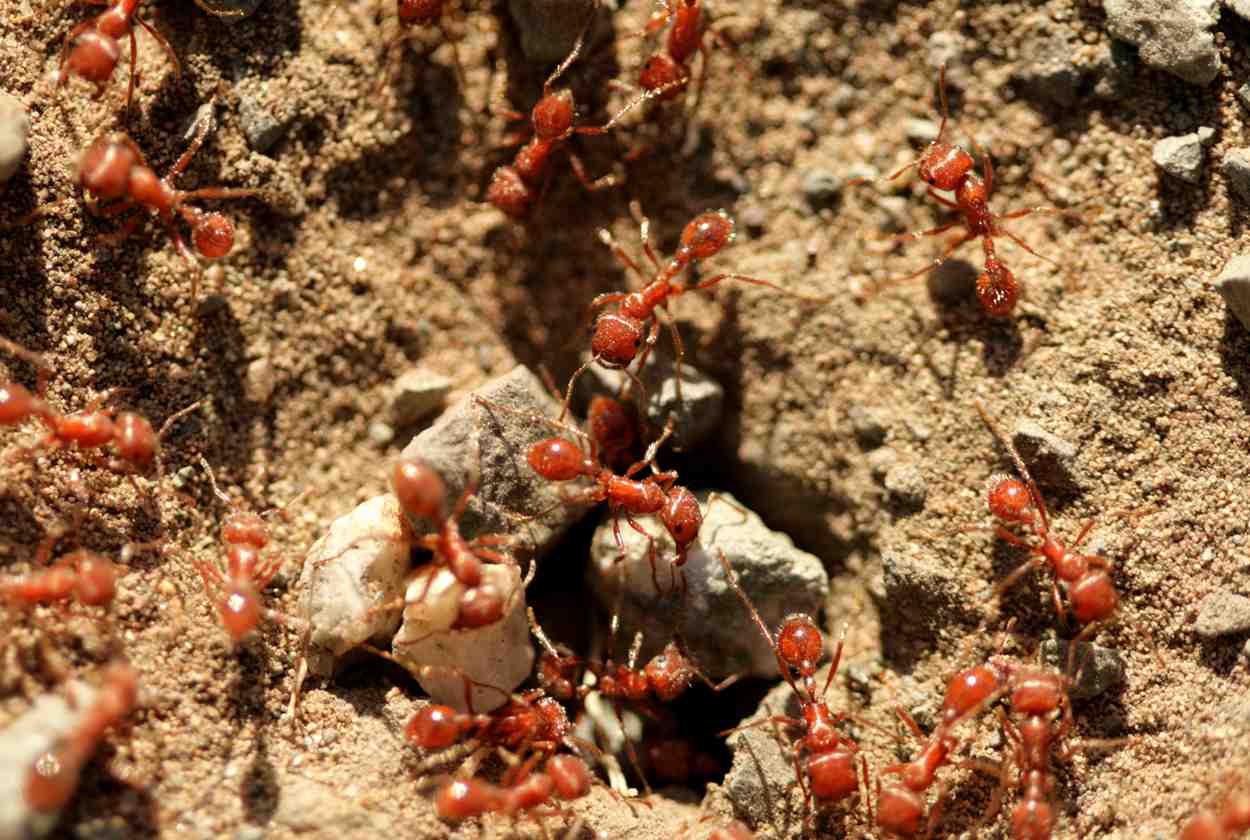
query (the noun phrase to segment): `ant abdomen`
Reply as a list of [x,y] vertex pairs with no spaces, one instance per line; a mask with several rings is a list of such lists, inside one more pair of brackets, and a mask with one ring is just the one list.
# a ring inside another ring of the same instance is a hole
[[586,466],[587,458],[584,452],[575,444],[562,438],[552,438],[533,444],[527,455],[528,462],[534,471],[550,481],[569,481],[583,474]]
[[524,218],[534,198],[533,190],[525,183],[517,169],[512,166],[501,166],[495,170],[487,190],[486,196],[488,201],[507,215],[514,218]]
[[890,785],[881,790],[877,804],[877,825],[888,832],[905,837],[911,837],[919,833],[925,808],[924,800],[918,793],[900,785]]
[[121,55],[121,49],[115,38],[99,31],[86,31],[77,37],[66,60],[66,64],[72,73],[89,82],[100,85],[109,80]]
[[836,749],[813,756],[807,761],[807,769],[812,795],[819,799],[840,800],[858,791],[858,778],[854,753],[849,750]]
[[232,249],[234,240],[234,225],[223,213],[211,212],[200,216],[194,223],[192,229],[192,239],[197,252],[207,259],[220,259],[229,254]]
[[1070,585],[1068,592],[1074,614],[1079,622],[1085,624],[1110,618],[1118,606],[1118,594],[1109,575],[1102,571],[1093,571]]
[[409,25],[419,25],[424,26],[431,25],[439,21],[443,12],[444,0],[397,0],[397,15],[402,24]]
[[21,384],[11,383],[0,383],[0,425],[11,425],[23,422],[34,414],[46,414],[47,409],[43,402]]
[[567,800],[576,799],[586,795],[590,789],[592,778],[589,770],[583,761],[575,756],[565,755],[557,755],[547,760],[545,771],[554,784],[554,791],[557,797]]
[[976,294],[979,302],[986,313],[993,317],[1006,317],[1011,314],[1019,298],[1019,284],[1014,275],[1005,265],[994,259],[986,259],[985,269],[978,277],[976,283]]
[[458,713],[450,707],[431,703],[418,711],[409,721],[405,729],[405,737],[412,745],[429,750],[438,750],[448,748],[459,739],[461,732]]
[[725,210],[703,212],[686,225],[681,235],[681,249],[691,260],[703,260],[715,255],[734,240],[735,234],[735,226],[733,220]]

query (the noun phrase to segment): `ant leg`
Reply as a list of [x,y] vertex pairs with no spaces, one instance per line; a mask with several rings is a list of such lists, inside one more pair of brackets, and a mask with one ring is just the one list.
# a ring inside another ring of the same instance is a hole
[[630,202],[629,207],[631,215],[639,225],[639,234],[641,247],[657,272],[661,271],[661,263],[655,252],[650,240],[650,218],[644,214],[641,208],[641,203],[635,199]]
[[127,32],[129,38],[130,50],[130,67],[125,104],[123,110],[128,111],[131,107],[136,80],[137,72],[137,41],[133,27]]
[[1039,568],[1046,562],[1044,558],[1040,556],[1029,560],[1024,563],[995,585],[992,598],[997,600],[1026,574],[1034,569]]
[[965,224],[961,219],[934,228],[895,235],[883,236],[868,234],[865,238],[894,243],[900,243],[943,234],[953,228]]
[[584,188],[589,191],[594,192],[615,186],[621,183],[623,179],[615,173],[611,173],[592,180],[588,176],[583,163],[578,155],[570,149],[566,148],[565,152],[569,160],[571,169]]
[[837,671],[843,654],[845,640],[849,627],[849,623],[844,623],[842,632],[832,658],[829,673],[821,695],[823,697],[827,694],[828,690]]
[[[619,262],[629,270],[633,272],[641,279],[645,281],[646,276],[635,262],[616,241],[611,232],[604,228],[600,228],[598,234],[600,241],[610,248],[613,254]],[[592,302],[591,309],[604,304],[616,302],[627,297],[627,293],[607,293],[596,297]]]
[[917,158],[888,176],[870,177],[861,177],[848,180],[845,184],[846,187],[853,187],[868,183],[892,181],[896,179],[912,168],[917,167],[921,162],[923,158]]
[[[896,714],[919,741],[923,743],[925,740],[925,735],[913,718],[904,710],[900,707],[896,706],[894,710]],[[883,773],[890,772],[900,772],[905,765],[897,765],[882,771]]]
[[260,194],[261,190],[253,188],[233,188],[211,187],[188,191],[183,191],[182,196],[183,200],[196,199],[225,200],[252,197]]
[[663,591],[658,581],[655,541],[654,538],[631,517],[626,517],[627,521],[631,528],[644,537],[647,541],[648,545],[647,556],[651,571],[653,585],[657,594],[659,594]]
[[[213,112],[210,110],[205,116],[197,122],[193,138],[187,149],[176,161],[166,176],[166,180],[171,182],[176,177],[184,171],[201,147],[213,125]],[[213,101],[209,100],[210,109],[213,105]]]
[[180,64],[176,54],[168,42],[154,27],[144,20],[136,16],[134,19],[158,43],[165,52],[170,62],[173,66],[176,77],[180,77],[181,73]]
[[[757,278],[727,272],[699,282],[693,286],[687,287],[677,287],[678,291],[674,295],[692,291],[706,289],[716,285],[725,280],[732,280],[769,288],[788,296],[797,298],[803,301],[813,303],[826,303],[833,300],[834,296],[812,296],[784,288],[774,283]],[[944,260],[955,247],[948,250],[938,262]]]
[[[673,425],[671,419],[666,425],[661,435],[649,445],[643,459],[630,466],[622,476],[630,477],[647,465],[654,466],[654,462],[660,448],[673,432]],[[671,477],[676,481],[676,472]],[[658,480],[664,480],[659,478],[660,473],[656,473]]]
[[[1017,245],[1029,253],[1059,268],[1063,267],[1061,263],[1038,252],[1011,231],[1004,228],[997,228],[995,233],[1007,236],[1010,239]],[[1046,208],[1037,208],[1041,210]]]
[[597,3],[592,5],[591,11],[586,21],[583,25],[570,52],[554,70],[544,83],[544,97],[552,95],[555,82],[576,60],[580,54],[584,43],[584,38],[598,11]]
[[1068,547],[1070,551],[1079,547],[1097,521],[1097,516],[1086,522],[1071,545]]
[[936,202],[944,206],[953,210],[959,211],[960,209],[957,203],[946,198],[938,193],[934,187],[929,186],[926,192],[927,196]]
[[803,721],[783,715],[775,715],[763,719],[740,725],[724,731],[717,733],[717,737],[726,737],[734,733],[772,724],[779,724],[798,727],[805,725]]
[[945,78],[946,66],[944,62],[941,66],[939,74],[939,95],[942,117],[938,134],[934,142],[939,141],[944,135],[949,120],[948,105],[945,87]]
[[667,301],[665,304],[666,320],[674,345],[674,365],[673,369],[675,386],[677,412],[681,413],[684,402],[682,394],[682,379],[681,368],[684,357],[684,344],[675,321],[668,312]]

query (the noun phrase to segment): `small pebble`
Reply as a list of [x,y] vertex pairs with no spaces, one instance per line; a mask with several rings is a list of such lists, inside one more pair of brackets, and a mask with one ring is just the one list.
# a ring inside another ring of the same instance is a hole
[[385,446],[391,442],[395,436],[395,429],[390,425],[383,421],[378,420],[370,423],[368,427],[368,434],[372,442],[376,445],[381,446]]
[[7,181],[19,170],[27,149],[30,120],[25,107],[19,99],[7,93],[0,91],[0,184]]
[[898,461],[898,456],[895,450],[888,447],[884,447],[869,452],[866,459],[870,471],[876,481],[882,481],[884,477]]
[[1034,421],[1022,420],[1016,426],[1012,434],[1012,441],[1030,468],[1041,485],[1067,482],[1081,483],[1075,473],[1078,451],[1076,446],[1062,438],[1047,431]]
[[397,427],[411,426],[427,418],[443,405],[452,385],[451,379],[423,368],[414,368],[400,375],[391,386],[390,397],[390,411],[392,424]]
[[[1078,700],[1093,698],[1122,683],[1124,679],[1125,664],[1118,650],[1082,642],[1077,645],[1074,658],[1077,680],[1070,690],[1071,699]],[[1039,646],[1043,661],[1061,671],[1066,671],[1069,659],[1070,642],[1066,640],[1047,639]]]
[[1163,138],[1154,144],[1152,155],[1155,165],[1171,176],[1190,183],[1198,183],[1201,179],[1203,156],[1202,140],[1198,132],[1186,135]]
[[1250,629],[1250,598],[1222,590],[1218,590],[1206,596],[1199,605],[1197,618],[1194,627],[1196,633],[1203,638],[1211,639],[1226,635],[1236,634]]
[[883,484],[890,496],[892,502],[909,511],[917,510],[923,507],[927,498],[927,484],[919,468],[913,464],[903,463],[893,467],[886,473]]
[[248,400],[259,405],[267,404],[273,393],[275,386],[275,373],[272,365],[265,357],[251,361],[246,369],[244,390]]
[[1224,176],[1228,180],[1230,189],[1242,200],[1250,203],[1250,148],[1235,148],[1227,151],[1221,163],[1221,170]]
[[1246,83],[1239,87],[1236,92],[1236,96],[1242,106],[1248,110],[1250,110],[1250,83]]
[[[569,54],[577,38],[591,15],[596,15],[598,8],[594,0],[508,0],[508,10],[517,27],[523,52],[530,61],[541,64],[559,62]],[[594,43],[595,39],[593,31],[586,36],[587,44]],[[599,15],[599,21],[607,16]]]
[[197,5],[206,12],[231,23],[244,19],[254,13],[259,7],[263,0],[196,0]]
[[1212,30],[1218,19],[1217,4],[1208,0],[1104,0],[1108,29],[1112,37],[1136,45],[1141,58],[1147,65],[1167,71],[1192,84],[1204,85],[1213,81],[1220,71],[1221,61]]
[[1214,279],[1213,286],[1223,297],[1229,310],[1233,313],[1246,329],[1250,331],[1250,254],[1242,254],[1230,259],[1218,277]]
[[842,186],[842,181],[837,175],[822,167],[812,167],[805,170],[802,175],[801,189],[807,202],[814,208],[821,208],[830,205],[836,198]]
[[880,410],[853,404],[847,411],[847,415],[858,443],[865,449],[874,449],[880,446],[884,441],[887,433],[886,422]]
[[255,97],[242,94],[239,98],[238,111],[241,126],[251,148],[260,153],[265,153],[274,146],[286,131],[287,123],[281,121]]
[[910,141],[921,144],[929,144],[937,138],[940,127],[939,123],[928,119],[911,119],[906,122],[906,134]]

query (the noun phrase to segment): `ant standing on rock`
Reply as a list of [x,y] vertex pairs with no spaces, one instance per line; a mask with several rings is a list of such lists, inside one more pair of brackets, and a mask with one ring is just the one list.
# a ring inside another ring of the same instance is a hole
[[[990,316],[1005,317],[1012,313],[1020,294],[1020,285],[1014,275],[996,255],[993,237],[1004,235],[1029,253],[1059,267],[1058,263],[1039,253],[1000,223],[1036,214],[1066,215],[1070,212],[1058,208],[1037,206],[997,215],[988,208],[988,198],[993,189],[993,168],[989,156],[973,141],[974,147],[983,160],[984,177],[975,174],[973,158],[963,149],[943,140],[949,118],[945,87],[945,65],[940,71],[939,85],[942,119],[937,137],[928,146],[920,157],[885,178],[856,178],[847,182],[847,187],[880,180],[894,180],[913,167],[917,167],[921,178],[928,184],[927,194],[940,204],[961,214],[957,220],[932,229],[895,236],[889,241],[900,242],[940,235],[961,225],[964,231],[946,247],[941,255],[923,268],[908,275],[883,282],[873,289],[874,293],[885,286],[914,279],[936,268],[964,243],[979,238],[982,242],[985,262],[983,271],[976,280],[976,295],[983,309]],[[954,202],[940,195],[938,190],[954,192]]]
[[[164,178],[158,178],[135,143],[125,133],[99,136],[83,153],[79,169],[81,187],[97,199],[106,201],[119,200],[100,209],[99,215],[113,217],[142,207],[156,215],[165,227],[177,250],[193,269],[192,301],[197,298],[200,275],[199,265],[175,224],[175,216],[181,216],[190,226],[195,251],[209,260],[222,258],[232,250],[234,239],[234,227],[229,218],[218,212],[205,212],[186,203],[194,199],[233,199],[258,195],[256,189],[211,187],[188,191],[176,189],[172,180],[184,171],[202,145],[212,125],[210,114],[198,121],[190,146],[174,164]],[[142,220],[135,216],[114,233],[105,237],[105,241],[114,244],[124,241]]]
[[170,45],[151,25],[136,15],[144,0],[86,0],[95,5],[108,5],[108,9],[93,19],[82,22],[67,34],[64,41],[60,66],[52,78],[58,87],[72,74],[97,85],[97,96],[101,95],[114,70],[122,50],[117,40],[127,36],[130,44],[130,71],[125,108],[130,108],[137,77],[137,45],[133,25],[138,24],[154,38],[166,53],[173,65],[176,76],[180,74],[179,62]]

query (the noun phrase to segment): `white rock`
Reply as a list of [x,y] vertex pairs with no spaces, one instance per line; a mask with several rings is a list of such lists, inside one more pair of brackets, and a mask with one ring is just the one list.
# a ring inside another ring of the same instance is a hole
[[1203,145],[1201,137],[1197,132],[1185,135],[1162,138],[1154,144],[1152,155],[1154,163],[1167,174],[1190,183],[1197,183],[1201,180],[1203,157]]
[[[398,502],[392,494],[385,494],[368,500],[332,523],[328,532],[312,546],[305,559],[301,576],[300,614],[312,625],[308,661],[311,672],[325,676],[332,672],[335,659],[370,638],[390,638],[399,626],[405,585],[412,545],[409,532],[403,527]],[[377,609],[389,603],[398,604],[393,609]]]
[[1231,258],[1212,284],[1225,300],[1227,306],[1246,329],[1250,330],[1250,254],[1243,254]]
[[36,813],[28,808],[24,795],[27,773],[38,757],[53,747],[57,741],[74,729],[84,710],[94,703],[96,690],[81,683],[75,682],[69,687],[77,707],[72,707],[61,692],[44,695],[36,699],[30,709],[0,733],[0,817],[0,840],[41,837],[54,828],[59,819],[59,813]]
[[[431,581],[426,575],[416,575],[408,586],[402,626],[393,641],[393,655],[413,671],[422,687],[436,701],[466,712],[464,675],[475,682],[471,695],[472,711],[479,713],[493,710],[507,701],[509,694],[532,673],[534,651],[529,635],[525,595],[518,566],[499,564],[483,565],[483,583],[495,586],[508,601],[503,618],[498,622],[475,629],[451,629],[459,612],[460,598],[465,589],[446,568],[437,568]],[[424,671],[422,666],[435,666]]]
[[0,91],[0,184],[8,180],[19,170],[27,151],[30,120],[24,105],[20,100],[10,94]]

